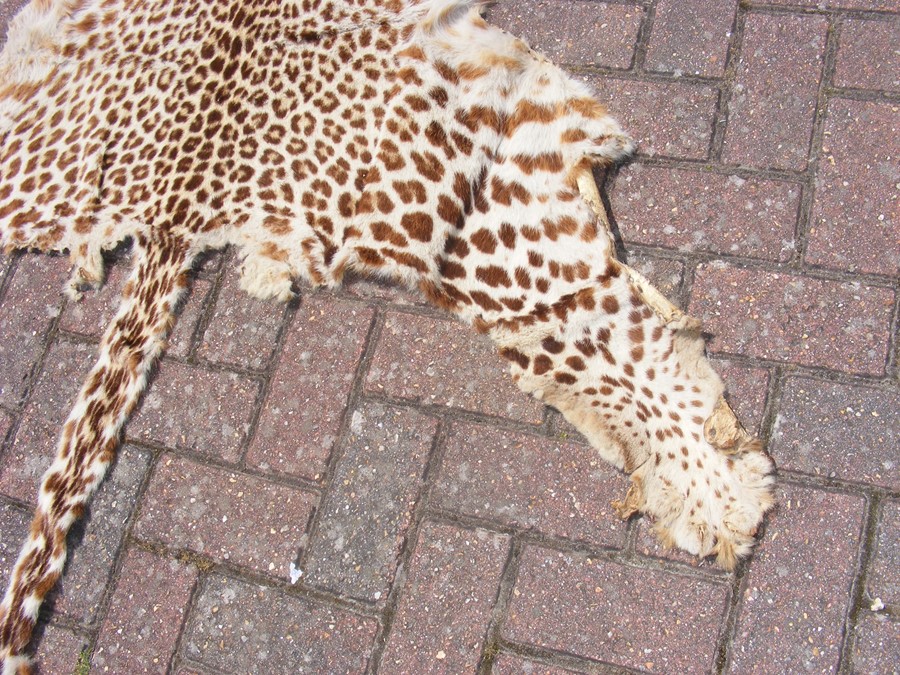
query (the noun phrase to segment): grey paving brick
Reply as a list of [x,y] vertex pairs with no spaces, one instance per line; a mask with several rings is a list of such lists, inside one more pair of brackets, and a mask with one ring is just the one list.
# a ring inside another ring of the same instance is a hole
[[64,575],[54,592],[54,609],[81,623],[90,624],[96,620],[107,589],[107,585],[127,528],[131,520],[135,507],[135,497],[149,470],[151,457],[149,452],[125,445],[120,451],[118,459],[88,508],[86,518],[75,525],[68,539],[70,549]]
[[684,276],[684,264],[677,260],[655,257],[641,253],[628,253],[628,264],[644,276],[668,299],[676,306],[680,306],[680,294]]
[[215,574],[206,581],[194,604],[182,642],[182,653],[189,658],[221,671],[250,673],[265,672],[298,673],[364,673],[377,626],[374,620],[262,586]]
[[884,21],[860,20],[846,20],[842,26],[834,80],[835,84],[840,87],[850,87],[894,91],[900,91],[900,51],[897,46],[900,42],[900,23],[896,19]]
[[30,514],[24,510],[4,500],[0,500],[0,588],[5,589],[9,581],[13,567],[17,559],[19,551],[29,532]]
[[482,531],[475,532],[427,522],[422,528],[381,664],[380,673],[451,673],[473,672],[479,660],[492,608],[498,592],[501,574],[509,552],[509,537]]
[[316,296],[305,298],[290,327],[263,406],[255,436],[251,442],[247,456],[247,463],[263,470],[318,479],[324,470],[338,434],[347,402],[373,317],[372,310],[356,303],[328,300]]
[[900,663],[900,622],[893,621],[882,615],[869,615],[865,614],[858,624],[856,641],[853,654],[854,673],[898,673],[896,664]]
[[56,454],[61,429],[70,412],[84,379],[96,360],[96,346],[63,342],[54,345],[48,352],[43,370],[26,407],[13,443],[0,460],[0,492],[29,503],[36,503],[40,479],[51,464]]
[[867,591],[871,598],[879,598],[885,603],[900,605],[900,580],[897,575],[897,571],[900,567],[900,500],[888,500],[883,504],[880,522],[878,523],[874,555],[870,572],[867,578]]
[[436,506],[470,515],[494,520],[503,524],[554,536],[581,540],[596,545],[619,547],[624,543],[625,525],[614,512],[610,502],[622,498],[628,486],[627,479],[602,460],[593,448],[575,443],[565,443],[537,436],[505,431],[485,425],[455,424],[446,441],[446,451],[432,499]]
[[493,675],[519,675],[523,674],[532,675],[567,675],[580,672],[553,666],[548,666],[514,655],[506,653],[501,653],[495,661],[491,671]]
[[777,489],[778,509],[769,519],[764,537],[760,543],[747,580],[731,652],[731,672],[834,672],[838,664],[843,633],[843,621],[848,608],[850,586],[855,575],[865,500],[859,497],[783,485]]
[[717,373],[722,377],[726,387],[726,398],[733,409],[742,425],[751,433],[759,433],[767,399],[770,376],[768,369],[743,366],[727,359],[713,358],[712,364]]
[[290,578],[290,567],[296,556],[297,546],[306,529],[315,499],[305,492],[244,474],[211,467],[182,458],[166,455],[160,459],[141,505],[139,517],[134,530],[137,537],[178,549],[184,549],[275,577]]
[[897,11],[895,0],[769,0],[767,4],[801,7],[819,9],[847,9],[870,10]]
[[116,587],[110,602],[109,610],[103,622],[92,657],[92,671],[114,673],[166,673],[176,649],[177,643],[198,575],[198,570],[192,566],[159,557],[150,553],[133,549],[126,554]]
[[863,387],[854,387],[802,378],[791,378],[786,381],[770,450],[780,467],[822,477],[834,477],[876,485],[895,490],[900,489],[900,430],[897,425],[896,412],[900,407],[900,395]]
[[40,666],[40,673],[48,675],[67,675],[78,672],[79,665],[85,662],[90,653],[88,647],[88,639],[70,630],[54,624],[45,626],[36,647],[34,655]]
[[710,671],[715,660],[717,639],[722,628],[730,592],[727,586],[662,572],[636,568],[561,552],[529,546],[523,554],[504,632],[508,639],[596,659],[621,666],[661,673]]
[[320,510],[318,529],[310,542],[304,578],[310,583],[348,596],[377,601],[387,598],[414,508],[423,485],[425,469],[437,427],[437,421],[413,412],[376,404],[367,404],[353,411],[347,442]]

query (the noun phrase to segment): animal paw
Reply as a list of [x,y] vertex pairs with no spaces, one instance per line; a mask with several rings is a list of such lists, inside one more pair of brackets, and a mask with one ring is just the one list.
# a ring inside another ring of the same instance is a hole
[[715,555],[718,566],[732,571],[738,560],[750,554],[757,530],[765,514],[775,504],[772,490],[774,465],[758,440],[749,441],[731,454],[725,454],[702,439],[690,451],[687,447],[655,449],[649,459],[631,474],[632,484],[624,501],[615,504],[620,515],[626,518],[637,512],[646,513],[654,519],[653,530],[664,546],[678,548],[702,557]]

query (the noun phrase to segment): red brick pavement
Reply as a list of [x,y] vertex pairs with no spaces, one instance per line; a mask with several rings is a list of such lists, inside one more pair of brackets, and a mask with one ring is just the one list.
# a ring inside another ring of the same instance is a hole
[[[595,85],[642,145],[636,159],[607,180],[605,189],[630,260],[679,304],[704,319],[732,401],[748,426],[758,428],[779,464],[779,502],[752,560],[733,575],[657,546],[643,521],[619,522],[610,507],[626,479],[603,464],[559,416],[516,392],[487,343],[403,292],[362,280],[337,293],[307,292],[286,308],[250,300],[236,289],[233,260],[216,255],[202,267],[165,361],[133,423],[117,465],[71,539],[72,553],[63,582],[43,614],[37,649],[45,673],[69,673],[90,660],[93,672],[256,673],[602,673],[606,672],[891,673],[900,664],[900,454],[898,344],[900,157],[899,7],[896,0],[499,0],[490,16]],[[122,276],[114,267],[108,288],[75,305],[59,296],[67,265],[59,258],[19,255],[0,258],[0,579],[5,583],[60,422],[88,365]],[[3,24],[21,1],[0,2]]]

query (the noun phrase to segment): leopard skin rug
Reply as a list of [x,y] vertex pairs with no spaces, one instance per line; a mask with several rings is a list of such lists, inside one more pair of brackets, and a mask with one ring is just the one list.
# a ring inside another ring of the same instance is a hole
[[0,649],[6,674],[32,672],[27,650],[42,601],[60,577],[66,557],[66,537],[114,459],[123,426],[141,397],[187,287],[193,261],[203,252],[231,245],[241,261],[242,287],[256,297],[288,300],[296,281],[335,287],[347,273],[377,275],[420,290],[432,302],[492,338],[520,388],[562,411],[608,461],[631,475],[631,488],[617,507],[622,516],[647,513],[662,541],[730,568],[751,549],[758,525],[772,504],[773,465],[759,442],[744,432],[722,398],[723,385],[706,361],[699,323],[675,309],[635,272],[617,260],[591,176],[591,166],[612,164],[632,151],[632,142],[590,91],[517,39],[484,22],[475,0],[32,0],[13,21],[0,64],[0,244],[7,249],[68,252],[74,271],[66,291],[74,298],[104,280],[104,253],[130,240],[134,263],[117,312],[103,336],[98,357],[62,430],[57,456],[42,480],[36,512],[0,610]]

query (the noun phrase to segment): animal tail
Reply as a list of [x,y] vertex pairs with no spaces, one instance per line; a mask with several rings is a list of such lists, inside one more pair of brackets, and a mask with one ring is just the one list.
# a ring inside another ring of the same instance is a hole
[[71,527],[80,517],[115,457],[121,429],[138,402],[152,368],[164,349],[165,339],[174,323],[176,308],[186,289],[193,254],[187,242],[174,236],[167,238],[156,232],[151,246],[149,239],[139,238],[135,243],[135,267],[125,287],[120,307],[102,339],[98,361],[91,371],[63,428],[56,458],[43,477],[37,506],[28,538],[21,550],[0,609],[0,655],[4,675],[25,675],[32,672],[30,659],[25,655],[43,601],[61,575],[66,558],[66,537]]

